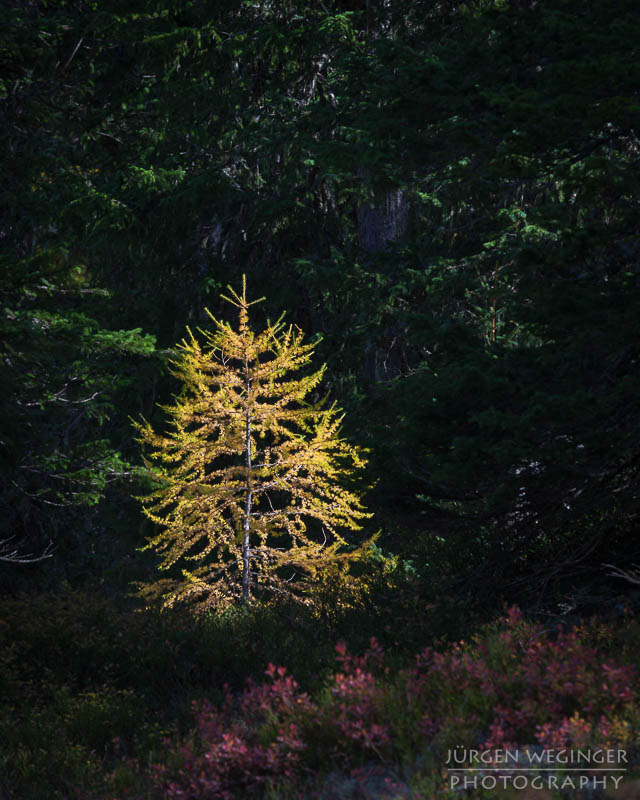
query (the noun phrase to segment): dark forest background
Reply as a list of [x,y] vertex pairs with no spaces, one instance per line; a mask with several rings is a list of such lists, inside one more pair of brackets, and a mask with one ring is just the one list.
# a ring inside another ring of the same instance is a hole
[[[151,531],[131,498],[145,481],[130,417],[157,420],[179,388],[166,371],[172,348],[188,326],[207,325],[205,306],[216,316],[229,317],[219,294],[246,274],[250,297],[267,296],[253,315],[257,325],[283,313],[317,342],[316,362],[329,364],[324,389],[345,411],[344,433],[370,452],[365,503],[374,514],[365,534],[381,532],[368,569],[376,575],[364,605],[348,619],[327,599],[327,637],[399,641],[410,651],[432,636],[457,636],[512,602],[543,619],[615,614],[638,598],[632,582],[611,576],[607,563],[628,571],[639,561],[640,424],[640,8],[635,0],[444,0],[295,2],[11,0],[0,9],[0,135],[3,161],[0,188],[0,493],[1,588],[7,602],[20,595],[31,610],[75,591],[129,608],[129,583],[154,574],[154,558],[136,551]],[[302,638],[318,639],[318,622],[298,620]],[[48,553],[52,556],[28,565],[15,562]]]

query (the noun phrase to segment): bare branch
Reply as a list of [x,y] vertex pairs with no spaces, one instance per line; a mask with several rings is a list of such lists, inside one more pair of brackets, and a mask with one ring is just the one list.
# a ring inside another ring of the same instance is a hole
[[0,562],[20,564],[35,563],[43,560],[52,557],[53,553],[53,544],[51,541],[39,557],[32,554],[21,554],[17,548],[13,549],[12,540],[16,537],[12,537],[0,541]]
[[636,585],[640,585],[640,567],[634,564],[632,570],[623,570],[620,568],[610,564],[603,564],[603,566],[608,568],[611,570],[607,575],[614,577],[618,577]]

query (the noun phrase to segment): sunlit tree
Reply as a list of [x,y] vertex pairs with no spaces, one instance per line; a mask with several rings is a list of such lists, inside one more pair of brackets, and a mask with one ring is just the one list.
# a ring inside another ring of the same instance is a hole
[[307,591],[330,564],[349,558],[340,530],[357,530],[367,515],[356,492],[348,486],[353,472],[366,463],[359,449],[340,438],[342,415],[334,405],[305,402],[321,381],[325,367],[305,373],[315,346],[303,342],[303,333],[279,320],[256,334],[249,325],[249,303],[244,282],[241,296],[231,289],[227,300],[239,309],[239,328],[213,318],[214,332],[203,332],[204,345],[191,333],[178,346],[178,357],[172,363],[172,372],[185,387],[174,405],[163,407],[170,419],[167,432],[157,433],[148,422],[136,424],[158,487],[142,501],[145,515],[161,529],[146,545],[162,553],[161,570],[169,570],[180,562],[182,575],[145,586],[144,593],[162,596],[165,606],[184,600],[195,600],[201,609],[223,606],[238,599],[248,603],[254,594],[268,592],[308,599]]

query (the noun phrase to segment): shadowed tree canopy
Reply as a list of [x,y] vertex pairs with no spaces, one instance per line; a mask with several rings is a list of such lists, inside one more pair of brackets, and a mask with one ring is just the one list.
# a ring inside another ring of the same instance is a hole
[[[638,513],[638,400],[640,256],[638,250],[640,10],[635,0],[589,3],[474,1],[231,3],[221,0],[161,1],[132,10],[123,0],[50,2],[13,1],[0,8],[0,137],[7,156],[0,196],[2,443],[3,501],[9,510],[0,540],[41,529],[44,544],[56,531],[88,529],[85,501],[100,501],[129,472],[133,451],[126,419],[170,396],[170,383],[159,376],[163,355],[187,322],[195,326],[206,320],[205,304],[219,317],[219,290],[245,271],[272,315],[286,307],[300,328],[322,333],[317,355],[327,364],[325,383],[343,409],[350,438],[369,447],[371,477],[379,478],[381,512],[411,514],[417,529],[388,543],[428,571],[464,573],[454,592],[476,583],[473,599],[497,581],[537,601],[543,586],[589,581],[602,571],[600,563],[640,557],[634,532]],[[456,544],[444,555],[435,543],[434,530]]]

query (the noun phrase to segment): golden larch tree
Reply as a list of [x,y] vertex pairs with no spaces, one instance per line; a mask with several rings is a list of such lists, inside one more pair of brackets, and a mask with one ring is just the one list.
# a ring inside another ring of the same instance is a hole
[[174,405],[162,407],[170,417],[166,433],[155,432],[148,422],[135,423],[157,488],[141,500],[145,515],[161,529],[146,545],[162,554],[161,571],[183,565],[181,577],[157,581],[142,588],[146,596],[161,596],[166,607],[180,601],[195,600],[201,610],[220,607],[239,599],[247,603],[257,591],[288,595],[308,601],[308,590],[330,566],[347,558],[340,529],[360,530],[362,520],[368,516],[357,494],[346,485],[354,472],[366,464],[362,451],[340,438],[341,412],[334,406],[305,402],[324,377],[325,365],[310,374],[294,374],[309,364],[315,345],[303,342],[303,333],[279,320],[256,334],[249,325],[249,307],[259,301],[247,302],[245,278],[241,296],[229,287],[231,296],[223,298],[239,308],[239,328],[211,317],[215,330],[203,334],[203,346],[190,331],[180,344],[170,372],[183,383],[183,391]]

